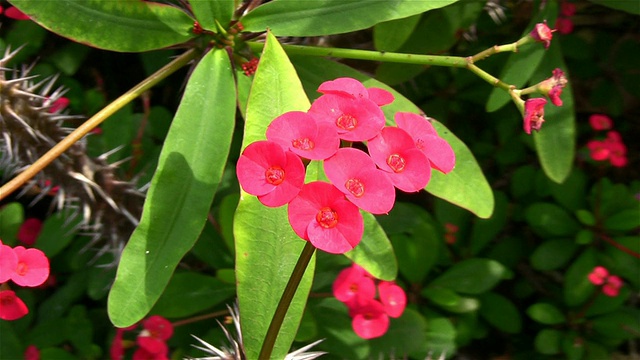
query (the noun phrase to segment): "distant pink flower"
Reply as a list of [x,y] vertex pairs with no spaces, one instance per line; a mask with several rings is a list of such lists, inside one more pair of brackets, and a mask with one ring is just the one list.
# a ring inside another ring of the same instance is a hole
[[340,138],[349,141],[365,141],[370,139],[377,135],[383,127],[385,123],[385,118],[379,106],[371,100],[363,98],[352,98],[345,96],[331,94],[327,94],[320,97],[313,103],[309,111],[319,122],[324,122],[335,127]]
[[378,167],[388,173],[389,177],[394,185],[399,189],[406,192],[414,192],[423,189],[429,181],[431,176],[431,170],[430,163],[426,155],[422,151],[417,148],[413,139],[406,131],[396,127],[385,127],[380,134],[368,142],[368,147],[370,155]]
[[26,349],[24,355],[24,360],[40,360],[40,352],[38,348],[34,345],[29,345]]
[[34,287],[42,284],[47,280],[50,270],[49,260],[41,250],[33,248],[27,249],[21,246],[17,246],[13,249],[18,259],[15,271],[10,279],[19,286]]
[[115,337],[110,348],[110,360],[119,360],[123,359],[125,350],[123,340],[123,336],[126,331],[130,331],[135,329],[138,324],[133,325],[125,328],[117,328]]
[[605,268],[601,266],[596,266],[593,270],[588,276],[588,279],[592,284],[597,285],[602,285],[605,281],[609,274],[608,270]]
[[602,288],[602,292],[607,296],[612,297],[616,297],[618,294],[623,284],[622,280],[617,276],[613,275],[608,277],[605,284],[604,284]]
[[0,319],[10,321],[19,319],[26,315],[29,311],[27,307],[23,301],[15,295],[15,292],[11,290],[0,290]]
[[393,282],[383,281],[378,285],[378,289],[380,300],[384,307],[384,309],[388,316],[393,318],[397,318],[401,316],[406,306],[406,300],[407,302],[405,291],[399,286]]
[[440,137],[431,123],[426,119],[418,114],[407,112],[396,112],[395,119],[398,128],[405,130],[413,139],[417,148],[423,152],[429,160],[431,167],[444,173],[449,173],[455,167],[455,154],[450,144]]
[[285,149],[290,151],[304,158],[315,160],[323,160],[333,155],[338,150],[340,143],[335,127],[324,122],[317,123],[315,118],[304,112],[296,111],[292,111],[283,114],[274,119],[268,127],[266,133],[267,139],[277,143]]
[[529,34],[535,41],[544,43],[545,48],[549,48],[553,35],[553,31],[547,26],[546,21],[544,23],[540,23],[536,24],[533,30]]
[[611,118],[606,115],[602,114],[594,114],[589,117],[589,122],[592,128],[593,129],[597,131],[603,130],[607,130],[611,129],[613,125],[613,120],[612,122]]
[[325,173],[329,179],[339,190],[343,192],[350,201],[363,210],[376,214],[384,214],[389,212],[393,207],[395,200],[395,188],[385,172],[377,168],[374,162],[367,154],[360,150],[352,148],[342,148],[337,151],[335,155],[324,161],[324,167]]
[[562,106],[563,103],[560,97],[564,88],[568,81],[564,73],[561,69],[557,68],[553,70],[551,77],[543,81],[538,85],[538,89],[542,94],[547,96],[555,106]]
[[170,321],[161,316],[157,315],[154,315],[143,321],[143,326],[145,330],[149,332],[149,336],[165,341],[171,338],[173,334],[173,326]]
[[604,161],[610,157],[610,150],[606,142],[597,140],[591,140],[587,143],[587,147],[590,151],[590,156],[593,160],[598,161]]
[[169,359],[166,353],[168,350],[164,352],[154,353],[149,351],[143,347],[141,346],[135,351],[132,357],[132,360],[169,360]]
[[379,88],[365,88],[361,82],[353,78],[343,77],[331,81],[327,81],[321,84],[318,89],[318,92],[325,94],[330,94],[348,96],[355,98],[359,98],[370,99],[379,106],[386,105],[394,101],[394,96],[386,90]]
[[524,108],[524,112],[523,127],[526,133],[531,135],[531,129],[539,131],[541,127],[544,122],[544,107],[548,101],[543,98],[533,98],[526,100]]
[[573,32],[574,26],[573,22],[570,18],[564,17],[558,17],[555,24],[555,28],[560,34],[565,35],[569,34]]
[[30,246],[34,245],[39,234],[40,234],[43,224],[41,220],[37,218],[29,218],[24,221],[19,230],[17,235],[17,239],[25,245]]
[[63,110],[69,105],[70,101],[68,98],[64,97],[60,97],[54,101],[50,106],[48,110],[49,113],[57,113]]
[[575,14],[576,10],[576,5],[573,3],[566,1],[562,1],[560,5],[560,14],[563,16],[568,16],[566,17],[572,16]]
[[18,258],[13,248],[7,245],[4,245],[0,240],[0,284],[8,281],[13,276],[17,266],[18,262]]
[[238,161],[236,171],[239,182],[242,187],[247,193],[258,196],[258,200],[265,205],[271,207],[277,207],[288,203],[298,194],[304,182],[305,170],[303,163],[297,155],[289,151],[285,151],[281,146],[274,142],[268,141],[258,141],[248,145],[243,152]]
[[346,303],[358,298],[365,300],[374,299],[376,292],[374,280],[369,276],[363,268],[355,264],[350,267],[343,269],[335,280],[332,287],[333,295],[339,300]]
[[352,327],[357,335],[364,339],[370,339],[379,337],[385,334],[389,326],[389,317],[386,313],[383,305],[378,300],[370,300],[357,309],[355,309],[352,321]]
[[610,151],[610,156],[609,160],[612,166],[619,167],[624,167],[628,164],[628,160],[626,155],[627,153],[627,148],[625,144],[621,142],[608,142],[608,146]]
[[341,254],[351,250],[360,242],[364,229],[363,219],[356,205],[347,200],[342,192],[330,183],[316,181],[304,185],[298,196],[289,203],[288,210],[289,221],[295,233],[302,238],[311,242],[315,247],[328,253]]
[[614,297],[618,295],[619,291],[623,284],[623,281],[619,277],[614,275],[610,275],[607,269],[601,266],[596,266],[593,270],[588,276],[588,280],[593,284],[598,286],[602,286],[602,292],[607,296]]
[[4,11],[6,17],[16,20],[30,20],[30,17],[25,14],[16,8],[12,6],[8,8]]

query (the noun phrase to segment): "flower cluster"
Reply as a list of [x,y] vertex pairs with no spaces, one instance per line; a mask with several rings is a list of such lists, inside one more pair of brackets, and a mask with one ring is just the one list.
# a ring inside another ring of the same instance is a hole
[[604,131],[608,130],[604,139],[592,139],[587,143],[587,147],[589,150],[589,156],[596,161],[609,161],[612,166],[618,167],[622,167],[626,166],[628,162],[627,155],[627,148],[623,141],[619,131],[611,130],[613,126],[613,122],[608,116],[600,114],[594,114],[589,117],[589,122],[593,130],[598,131]]
[[576,12],[576,5],[568,1],[562,1],[560,5],[560,15],[556,20],[555,27],[557,31],[561,34],[565,35],[573,32],[574,25],[571,18]]
[[[380,107],[391,103],[394,99],[392,94],[380,88],[365,88],[363,84],[353,78],[339,78],[321,84],[318,90],[322,94],[307,112],[293,111],[282,114],[273,120],[266,130],[266,140],[251,143],[245,149],[237,162],[237,176],[240,184],[247,193],[257,196],[259,201],[266,206],[277,207],[288,204],[288,219],[295,233],[318,248],[330,253],[344,253],[354,248],[360,241],[364,230],[363,219],[359,209],[375,214],[388,214],[395,202],[395,188],[408,192],[415,192],[424,188],[430,180],[432,168],[448,174],[454,167],[455,155],[450,145],[439,136],[431,123],[418,114],[398,112],[395,116],[397,127],[385,126],[385,117]],[[323,161],[324,171],[330,182],[316,181],[304,184],[306,170],[302,159]],[[340,148],[341,142],[368,142],[368,153],[353,147]]]
[[459,230],[458,226],[452,223],[446,223],[444,224],[445,232],[444,236],[446,244],[452,245],[456,243],[457,242],[457,238],[456,236]]
[[533,30],[529,34],[530,38],[533,38],[534,41],[543,43],[547,50],[553,37],[553,32],[556,30],[551,30],[548,26],[546,22],[536,24]]
[[21,318],[26,315],[29,311],[25,303],[16,295],[14,291],[9,289],[7,282],[10,280],[18,286],[29,287],[34,287],[42,285],[49,278],[50,267],[48,258],[41,250],[33,248],[28,249],[22,246],[11,247],[0,242],[0,319],[7,320],[16,320]]
[[352,326],[356,334],[365,339],[371,339],[384,335],[389,327],[389,317],[396,318],[401,316],[406,306],[406,295],[403,289],[393,282],[383,281],[378,282],[377,287],[378,300],[376,297],[376,280],[360,266],[353,264],[352,266],[341,271],[333,284],[333,293],[335,297],[346,305],[352,318]]
[[[561,69],[557,68],[553,70],[551,77],[535,85],[535,90],[543,95],[548,97],[554,106],[562,106],[563,103],[560,97],[568,81],[564,73]],[[523,109],[523,128],[527,134],[531,134],[531,130],[539,131],[544,121],[544,107],[547,103],[547,100],[543,98],[530,98],[524,102]]]
[[[162,360],[168,360],[168,347],[166,343],[173,335],[173,325],[166,319],[159,315],[155,315],[148,318],[142,322],[143,330],[136,336],[136,343],[138,347],[133,354],[132,360],[143,360],[147,359]],[[124,358],[125,348],[133,345],[124,339],[125,332],[135,330],[138,324],[125,328],[118,328],[110,350],[110,356],[111,360],[120,360]]]
[[611,297],[615,297],[618,295],[619,291],[623,284],[623,281],[617,276],[613,275],[609,275],[608,270],[604,267],[600,266],[596,266],[593,270],[588,276],[589,281],[593,284],[601,287],[602,292],[607,296]]

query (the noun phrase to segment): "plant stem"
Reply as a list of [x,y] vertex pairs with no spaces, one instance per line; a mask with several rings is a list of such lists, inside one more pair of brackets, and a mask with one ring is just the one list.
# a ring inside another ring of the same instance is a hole
[[0,188],[0,200],[4,199],[10,194],[21,186],[57,158],[79,140],[114,113],[139,96],[165,78],[195,58],[198,54],[196,50],[192,49],[187,51],[163,67],[112,102],[81,125],[41,157],[25,170]]
[[312,257],[316,249],[309,241],[307,241],[294,268],[291,276],[284,290],[268,329],[258,358],[261,359],[270,359],[272,351],[276,341],[279,332],[291,302]]

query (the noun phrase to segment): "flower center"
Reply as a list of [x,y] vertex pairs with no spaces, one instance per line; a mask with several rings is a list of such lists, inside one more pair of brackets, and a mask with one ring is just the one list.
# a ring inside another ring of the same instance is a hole
[[400,155],[396,153],[390,155],[387,159],[387,163],[392,169],[395,173],[398,173],[403,171],[406,165],[406,162],[404,158]]
[[348,191],[356,197],[358,197],[358,198],[363,196],[365,192],[365,188],[364,184],[358,179],[352,178],[350,179],[349,179],[345,182],[345,186]]
[[342,114],[336,121],[336,125],[340,128],[346,130],[352,130],[356,128],[358,122],[356,118],[351,115],[347,114]]
[[23,262],[19,262],[16,268],[16,273],[21,276],[24,276],[28,271],[28,266],[27,264]]
[[300,138],[292,140],[292,146],[298,149],[303,150],[311,150],[315,147],[315,143],[311,140],[310,139],[305,137],[306,138]]
[[316,216],[316,220],[323,228],[328,229],[332,228],[336,226],[338,222],[338,213],[333,210],[329,207],[322,207]]
[[285,171],[279,166],[271,166],[265,171],[265,175],[267,182],[273,185],[278,185],[282,183],[284,181],[285,177]]

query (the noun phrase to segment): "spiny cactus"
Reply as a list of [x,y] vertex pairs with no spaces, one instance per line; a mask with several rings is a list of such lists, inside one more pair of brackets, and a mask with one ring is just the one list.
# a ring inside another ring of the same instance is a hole
[[[53,196],[53,204],[58,210],[70,212],[69,222],[79,219],[79,225],[74,229],[92,236],[91,247],[100,246],[97,257],[107,252],[113,252],[115,264],[124,245],[138,222],[145,196],[131,182],[119,181],[115,172],[116,165],[106,162],[110,152],[95,158],[87,157],[85,140],[76,143],[26,184],[18,195],[37,192],[33,204],[48,194]],[[39,76],[29,74],[34,66],[23,66],[19,69],[9,69],[7,65],[20,49],[11,52],[8,48],[0,62],[0,129],[2,133],[0,140],[0,163],[3,181],[19,173],[43,155],[72,130],[65,127],[65,122],[82,117],[64,114],[61,109],[55,109],[54,104],[66,93],[62,87],[55,88],[56,76],[37,81]]]

